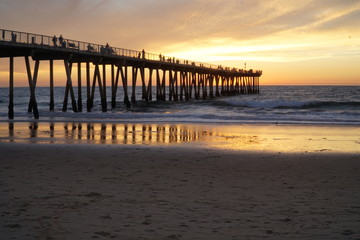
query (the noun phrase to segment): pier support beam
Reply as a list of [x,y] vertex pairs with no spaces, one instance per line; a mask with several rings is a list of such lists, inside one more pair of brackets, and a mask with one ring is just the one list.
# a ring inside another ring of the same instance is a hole
[[[103,64],[103,77],[102,81],[103,83],[102,87],[103,93],[102,98],[103,98],[102,102],[104,101],[107,106],[107,100],[106,85],[106,64]],[[107,107],[106,105],[106,109],[105,113],[107,111]],[[101,79],[100,77],[99,75],[99,79]]]
[[156,90],[157,88],[156,96],[157,100],[165,101],[166,99],[166,88],[165,84],[166,74],[166,70],[163,69],[162,72],[162,78],[160,78],[160,74],[159,69],[156,69],[157,86]]
[[160,84],[160,80],[159,69],[156,69],[156,99],[159,100],[160,100],[160,90],[161,92],[160,88],[161,86]]
[[94,105],[94,99],[96,84],[97,76],[96,72],[96,68],[97,64],[95,63],[94,62],[95,68],[93,78],[91,89],[90,99],[89,101],[90,109],[92,109]]
[[78,112],[76,101],[72,84],[71,73],[72,63],[69,63],[68,60],[64,60],[64,63],[67,79],[65,94],[63,104],[63,112],[66,112],[67,110],[68,96],[69,91],[72,103],[72,107],[74,112]]
[[10,64],[9,71],[9,97],[8,114],[8,118],[10,119],[14,119],[14,57],[10,57],[9,60],[9,66]]
[[192,97],[193,82],[194,76],[194,72],[189,72],[189,87],[188,85],[189,91],[189,99],[193,98]]
[[188,101],[189,101],[191,97],[190,90],[190,72],[186,71],[184,76],[185,78],[185,100]]
[[112,92],[111,97],[111,105],[112,109],[115,109],[116,107],[116,99],[117,87],[119,75],[119,68],[118,68],[116,76],[116,80],[115,77],[115,73],[114,64],[112,64],[111,67],[111,88]]
[[[40,63],[38,60],[35,62],[34,71],[32,77],[32,81],[34,92],[35,93],[37,81],[38,72]],[[33,108],[33,103],[30,98],[28,108],[28,111],[29,113],[32,112]],[[31,75],[31,70],[30,73]]]
[[[98,64],[95,65],[94,78],[94,85],[97,79],[100,95],[102,108],[102,112],[107,112],[107,106],[106,95],[104,89],[103,81],[101,80],[101,76],[99,66]],[[94,95],[91,97],[94,98]]]
[[207,92],[208,74],[202,74],[202,90],[203,94],[202,99],[206,100],[205,99],[207,98],[208,94]]
[[152,99],[152,80],[153,70],[151,67],[149,70],[149,79],[147,89],[147,98],[150,102]]
[[[35,90],[33,81],[33,77],[32,77],[30,65],[29,58],[28,56],[25,56],[25,62],[27,71],[29,87],[30,89],[30,103],[32,107],[34,116],[35,119],[39,119],[39,115],[37,105],[35,94]],[[37,67],[35,65],[35,70],[38,69],[39,61],[35,61],[38,63],[36,63]],[[35,77],[35,72],[34,75]],[[36,74],[37,76],[37,73]]]
[[210,98],[213,98],[214,97],[213,88],[214,76],[211,74],[210,73],[208,77],[209,81],[210,94]]
[[87,112],[91,112],[92,105],[91,104],[91,92],[90,88],[91,90],[90,81],[90,63],[88,62],[86,62],[86,77],[87,93]]
[[146,84],[145,77],[145,68],[141,66],[140,71],[142,82],[142,99],[146,101],[152,100],[152,79],[153,69],[151,68],[149,68],[149,78],[147,83]]
[[49,109],[50,111],[54,111],[54,79],[53,66],[53,62],[52,58],[49,62],[50,74],[50,100]]
[[174,74],[172,70],[169,70],[169,101],[178,101],[178,70],[177,72],[175,69]]
[[78,62],[77,68],[78,72],[78,111],[81,112],[82,112],[82,91],[81,74],[81,62]]
[[128,93],[128,67],[125,65],[123,70],[122,66],[119,66],[122,78],[123,87],[124,93],[124,103],[128,109],[129,108],[131,107],[131,104],[129,100]]
[[179,94],[180,101],[183,101],[183,96],[185,96],[185,100],[188,101],[188,97],[187,84],[187,72],[183,71],[180,71],[180,96]]
[[132,66],[132,91],[131,102],[134,103],[136,102],[136,86],[137,78],[138,68],[134,66],[133,68]]
[[148,100],[147,95],[146,85],[145,80],[145,70],[144,66],[141,66],[140,69],[140,74],[142,85],[142,100],[146,100],[146,101]]

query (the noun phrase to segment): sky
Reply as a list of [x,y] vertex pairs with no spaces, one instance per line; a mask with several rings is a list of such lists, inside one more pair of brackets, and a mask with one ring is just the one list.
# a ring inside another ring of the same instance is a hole
[[[148,52],[231,67],[244,68],[262,70],[261,84],[268,85],[360,85],[360,0],[216,0],[33,0],[29,1],[19,0],[1,0],[0,13],[0,28],[5,29],[49,35],[62,35],[66,38],[102,44],[109,43],[111,46],[136,50],[144,49]],[[8,83],[8,62],[0,58],[0,86]],[[25,77],[25,69],[21,59],[16,61],[16,75],[20,78]]]

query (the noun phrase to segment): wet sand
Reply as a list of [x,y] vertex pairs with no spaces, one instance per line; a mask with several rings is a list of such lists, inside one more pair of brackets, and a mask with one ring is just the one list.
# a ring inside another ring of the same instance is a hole
[[[130,144],[83,144],[71,138],[61,144],[51,143],[42,136],[32,137],[30,142],[16,141],[3,137],[0,146],[1,159],[0,164],[0,239],[262,239],[360,239],[360,156],[357,148],[342,152],[331,147],[333,132],[315,139],[292,134],[291,138],[308,142],[298,151],[291,151],[289,146],[271,150],[254,149],[252,145],[264,147],[274,141],[274,146],[280,142],[286,142],[286,135],[268,137],[253,130],[252,134],[229,132],[224,127],[221,135],[201,130],[191,129],[209,140],[181,141],[180,135],[171,141],[142,144],[130,140]],[[350,138],[337,139],[358,146],[356,133]],[[320,143],[309,150],[305,148],[309,142]],[[242,151],[239,146],[249,148]],[[86,128],[82,128],[86,137]],[[288,144],[295,143],[287,139]]]

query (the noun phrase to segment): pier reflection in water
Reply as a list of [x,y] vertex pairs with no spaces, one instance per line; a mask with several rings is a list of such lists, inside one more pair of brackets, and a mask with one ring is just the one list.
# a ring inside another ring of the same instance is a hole
[[300,125],[294,126],[282,125],[265,125],[261,126],[251,125],[226,125],[222,126],[216,125],[156,124],[120,124],[98,123],[61,123],[35,122],[31,123],[21,122],[0,122],[0,142],[37,143],[51,143],[60,144],[64,143],[69,144],[75,143],[94,144],[121,144],[144,145],[164,145],[184,143],[191,143],[198,142],[190,146],[202,146],[216,149],[227,150],[258,151],[297,153],[325,152],[330,153],[359,153],[359,126],[314,126]]
[[167,144],[189,142],[197,141],[201,138],[208,135],[213,135],[208,131],[202,131],[191,126],[171,124],[120,124],[98,123],[49,123],[45,122],[17,123],[10,122],[7,127],[0,128],[0,142],[18,142],[27,143],[31,142],[38,143],[72,143],[105,144]]

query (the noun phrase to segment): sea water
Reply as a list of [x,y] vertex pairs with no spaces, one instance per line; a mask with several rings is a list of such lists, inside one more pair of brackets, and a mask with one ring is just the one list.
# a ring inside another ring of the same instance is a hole
[[[209,124],[213,123],[224,124],[319,124],[342,125],[360,125],[360,86],[261,86],[259,94],[246,94],[197,100],[171,102],[167,101],[141,101],[141,87],[137,87],[136,102],[128,109],[123,102],[123,92],[119,86],[117,96],[117,105],[116,109],[111,109],[111,88],[107,89],[108,112],[103,113],[101,109],[101,103],[98,91],[96,89],[93,112],[86,112],[86,88],[82,88],[83,113],[74,113],[71,108],[71,99],[69,94],[68,112],[62,112],[65,87],[55,87],[55,112],[49,112],[50,87],[36,87],[36,98],[40,115],[40,121],[65,122],[94,122],[117,123],[201,123]],[[33,115],[27,112],[30,95],[29,88],[21,88],[17,87],[14,91],[14,103],[15,121],[33,121]],[[0,121],[8,121],[9,88],[0,88]],[[75,88],[75,98],[78,99],[76,86]],[[155,89],[153,89],[153,99],[155,99]]]

